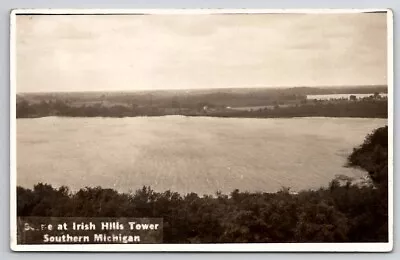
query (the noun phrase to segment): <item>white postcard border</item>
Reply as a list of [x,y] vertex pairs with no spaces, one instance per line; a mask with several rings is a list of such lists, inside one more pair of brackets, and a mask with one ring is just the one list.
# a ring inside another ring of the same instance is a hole
[[[10,246],[13,251],[77,251],[110,252],[122,251],[135,252],[388,252],[393,250],[393,168],[394,163],[393,156],[393,127],[394,93],[393,88],[394,84],[393,55],[393,13],[391,9],[380,9],[13,9],[10,14],[10,239]],[[388,128],[389,150],[388,159],[389,163],[388,190],[388,201],[389,231],[387,243],[240,243],[218,244],[102,244],[92,244],[58,245],[54,244],[44,245],[17,245],[17,230],[16,169],[16,64],[16,15],[42,15],[119,15],[142,14],[179,14],[183,15],[208,14],[330,14],[367,13],[371,12],[387,12],[387,37],[388,51],[387,55],[388,81]]]

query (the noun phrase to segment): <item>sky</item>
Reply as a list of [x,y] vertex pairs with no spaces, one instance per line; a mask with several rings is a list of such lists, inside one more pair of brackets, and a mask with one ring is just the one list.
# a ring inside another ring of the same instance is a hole
[[387,84],[387,33],[385,13],[352,13],[346,14],[196,14],[116,15],[18,15],[16,25],[16,62],[17,92],[99,91],[126,91],[160,89],[244,88],[257,87],[336,86]]

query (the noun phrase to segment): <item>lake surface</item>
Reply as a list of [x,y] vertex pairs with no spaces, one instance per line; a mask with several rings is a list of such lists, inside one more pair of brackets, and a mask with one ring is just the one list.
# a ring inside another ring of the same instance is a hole
[[[339,99],[349,99],[351,95],[353,95],[357,97],[357,99],[362,98],[369,97],[374,95],[374,93],[370,93],[372,94],[335,94],[317,95],[307,95],[307,99],[312,100],[316,99],[318,100],[322,100]],[[380,93],[379,95],[382,97],[387,97],[387,93]]]
[[88,186],[99,186],[116,189],[123,192],[136,190],[146,184],[159,192],[169,189],[183,193],[192,192],[203,194],[212,194],[219,190],[226,194],[237,188],[241,190],[275,192],[283,186],[288,186],[295,190],[314,188],[328,185],[329,181],[339,174],[357,177],[364,175],[362,171],[343,167],[347,157],[354,147],[362,143],[366,135],[375,129],[387,124],[387,119],[335,118],[250,119],[170,116],[160,117],[111,118],[65,118],[51,117],[31,119],[17,119],[17,184],[29,188],[40,181],[55,186],[67,185],[73,190]]

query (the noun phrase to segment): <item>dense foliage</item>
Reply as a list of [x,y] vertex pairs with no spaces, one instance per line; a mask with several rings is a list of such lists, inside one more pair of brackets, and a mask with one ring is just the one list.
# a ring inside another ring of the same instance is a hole
[[33,189],[17,187],[17,216],[102,217],[162,217],[164,221],[164,243],[211,243],[234,242],[388,242],[387,171],[388,128],[384,127],[377,130],[366,138],[365,142],[349,156],[349,166],[365,168],[371,176],[372,184],[362,185],[336,179],[331,182],[328,187],[292,194],[287,187],[276,193],[252,193],[235,190],[228,195],[218,193],[214,196],[206,195],[201,197],[194,193],[183,195],[171,191],[157,192],[147,186],[131,194],[119,193],[115,190],[98,187],[81,189],[76,192],[70,192],[67,187],[54,188],[50,185],[38,183]]
[[372,134],[368,135],[362,145],[354,149],[352,154],[348,157],[348,165],[351,166],[359,167],[367,171],[372,179],[376,185],[381,186],[387,186],[388,182],[388,172],[388,127],[387,126],[375,130]]

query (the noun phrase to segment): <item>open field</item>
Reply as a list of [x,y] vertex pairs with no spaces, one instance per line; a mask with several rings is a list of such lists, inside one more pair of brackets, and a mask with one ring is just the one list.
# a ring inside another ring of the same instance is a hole
[[111,187],[121,191],[134,190],[144,185],[149,185],[158,192],[170,189],[181,193],[194,192],[201,194],[214,193],[218,190],[228,193],[235,189],[254,191],[277,191],[283,186],[288,186],[295,190],[317,188],[327,184],[337,175],[360,176],[365,174],[359,170],[342,167],[347,157],[354,147],[362,143],[364,137],[374,129],[388,124],[386,119],[337,118],[244,119],[200,117],[167,116],[162,117],[108,118],[65,118],[51,117],[17,120],[17,181],[19,186],[30,187],[39,182],[46,182],[55,186],[66,185],[74,189],[89,186]]

